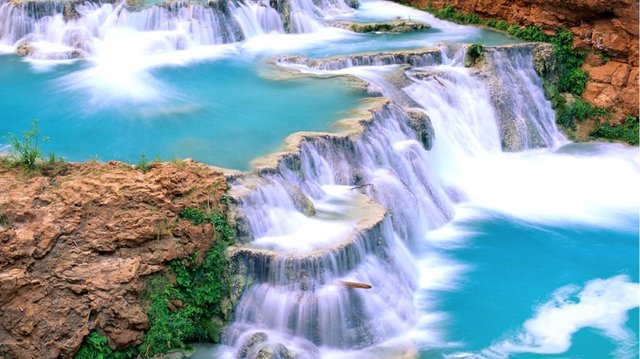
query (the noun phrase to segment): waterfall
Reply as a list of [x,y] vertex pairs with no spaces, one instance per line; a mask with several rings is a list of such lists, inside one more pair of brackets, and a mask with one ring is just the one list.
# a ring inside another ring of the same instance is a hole
[[[171,2],[161,6],[155,6],[138,11],[129,11],[123,2],[117,5],[88,3],[74,5],[77,16],[65,19],[60,6],[53,6],[51,14],[42,16],[33,16],[27,4],[16,7],[9,3],[0,4],[0,14],[5,20],[0,30],[0,44],[18,46],[25,43],[32,47],[26,55],[45,59],[96,55],[104,44],[109,42],[110,37],[119,37],[118,42],[125,43],[133,41],[132,48],[143,46],[152,52],[179,50],[196,46],[222,44],[241,40],[243,35],[237,23],[231,15],[230,10],[223,6],[211,6],[207,7],[176,2]],[[134,36],[136,41],[127,40]]]
[[[417,285],[417,273],[409,249],[430,230],[446,223],[451,215],[451,203],[429,166],[428,155],[415,125],[416,120],[427,121],[425,116],[417,116],[413,119],[399,106],[386,103],[375,109],[363,126],[362,133],[311,136],[301,139],[299,150],[280,159],[275,170],[264,170],[260,181],[241,179],[233,188],[238,193],[238,214],[246,243],[235,253],[235,261],[244,267],[251,284],[237,306],[234,323],[226,330],[225,339],[229,352],[271,350],[281,345],[306,357],[317,357],[329,350],[354,350],[378,344],[408,331],[418,316],[413,305],[413,294]],[[366,292],[345,288],[340,281],[352,281],[370,284],[374,287]],[[251,349],[246,346],[264,333],[266,339]],[[314,241],[320,241],[321,246],[300,252],[300,248],[311,247]],[[309,206],[316,209],[303,215],[300,209]],[[293,234],[295,242],[288,244]]]
[[488,89],[491,96],[492,104],[496,111],[499,119],[502,138],[502,145],[505,150],[514,151],[538,147],[552,147],[565,141],[563,136],[557,131],[555,123],[555,112],[545,98],[540,77],[536,74],[533,63],[533,53],[537,45],[521,45],[495,48],[488,48],[485,55],[486,59],[486,76],[481,77]]
[[101,46],[111,37],[119,37],[119,42],[125,42],[135,36],[132,47],[143,45],[151,53],[185,50],[197,47],[232,43],[264,34],[290,32],[294,33],[311,32],[323,27],[321,21],[325,16],[352,11],[342,0],[329,0],[314,2],[310,0],[246,1],[221,0],[204,3],[173,1],[147,6],[141,5],[129,6],[124,1],[117,4],[95,2],[15,1],[0,0],[0,46],[6,51],[16,51],[20,54],[39,59],[68,59],[97,56]]
[[[418,287],[416,262],[411,254],[425,239],[428,232],[445,224],[452,216],[452,203],[464,199],[465,189],[456,178],[473,158],[499,156],[506,147],[503,127],[511,122],[524,127],[512,137],[521,147],[554,146],[562,139],[554,125],[550,104],[544,97],[539,78],[531,63],[536,44],[510,48],[487,48],[485,64],[476,68],[464,68],[463,61],[465,48],[447,48],[352,56],[319,60],[288,56],[279,58],[277,64],[290,69],[321,74],[350,74],[381,88],[380,93],[392,99],[370,109],[370,118],[349,120],[357,129],[345,134],[301,134],[288,141],[287,151],[256,162],[257,173],[242,177],[234,183],[236,222],[241,243],[233,252],[236,271],[246,277],[246,290],[237,306],[234,320],[225,333],[219,355],[227,357],[252,358],[268,352],[286,359],[294,353],[303,358],[362,355],[368,357],[383,356],[385,344],[404,336],[422,322],[414,297]],[[516,81],[524,87],[497,99],[491,92],[493,86],[506,88]],[[340,284],[346,281],[371,284],[371,290],[352,289]],[[420,107],[411,110],[397,103]]]

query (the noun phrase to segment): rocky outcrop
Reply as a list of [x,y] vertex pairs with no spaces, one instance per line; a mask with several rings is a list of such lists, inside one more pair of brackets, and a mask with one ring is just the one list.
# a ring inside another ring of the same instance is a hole
[[343,56],[339,56],[320,59],[315,59],[298,56],[282,56],[275,60],[278,65],[302,65],[317,70],[336,70],[356,66],[374,66],[391,65],[395,64],[400,65],[409,65],[418,67],[434,65],[442,62],[442,52],[437,48],[422,48],[424,49],[392,51],[385,52],[365,53]]
[[206,166],[187,161],[173,164],[153,164],[147,173],[118,162],[69,164],[56,174],[27,176],[17,169],[0,169],[0,337],[0,358],[71,358],[90,331],[96,330],[107,336],[113,350],[139,344],[148,321],[141,299],[149,276],[164,270],[169,261],[208,251],[216,237],[210,224],[199,227],[177,217],[184,206],[200,206],[218,211],[220,197],[226,190],[226,177]]
[[390,22],[384,22],[380,23],[376,22],[369,22],[365,23],[361,22],[339,21],[333,22],[330,24],[336,27],[355,32],[360,33],[382,32],[395,33],[402,33],[428,29],[432,27],[427,24],[403,20],[397,20]]
[[410,0],[411,4],[422,7],[430,3],[438,8],[451,4],[457,9],[467,13],[472,12],[484,17],[506,20],[511,23],[532,24],[542,27],[545,32],[552,33],[557,29],[563,27],[567,28],[575,34],[574,47],[592,52],[587,58],[584,68],[589,74],[590,79],[583,94],[583,98],[594,105],[610,109],[621,118],[628,114],[638,114],[638,40],[639,36],[638,17],[639,0],[496,0]]
[[22,42],[24,43],[19,44],[16,49],[16,55],[21,56],[21,57],[28,56],[34,53],[35,52],[35,48],[34,47],[31,43],[27,42]]

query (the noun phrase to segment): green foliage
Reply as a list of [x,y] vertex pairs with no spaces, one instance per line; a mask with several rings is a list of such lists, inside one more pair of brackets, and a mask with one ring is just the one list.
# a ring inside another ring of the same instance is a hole
[[40,138],[40,134],[38,126],[39,121],[35,118],[31,124],[31,128],[23,132],[21,136],[19,137],[12,133],[9,133],[5,138],[13,148],[14,154],[12,158],[13,163],[23,167],[28,170],[32,170],[36,169],[36,161],[41,158],[41,151],[39,147],[39,141],[45,142],[49,140],[45,137]]
[[65,162],[63,158],[59,156],[58,157],[55,153],[49,152],[47,158],[47,164],[52,165],[60,164],[64,164]]
[[568,30],[563,28],[558,31],[556,35],[550,39],[553,46],[553,53],[558,65],[556,70],[558,81],[558,89],[562,92],[569,92],[575,95],[580,95],[584,90],[588,77],[587,73],[580,69],[584,61],[585,53],[582,51],[577,51],[573,49],[573,39],[574,35]]
[[76,359],[129,359],[137,356],[137,349],[134,347],[126,349],[122,351],[114,351],[109,347],[107,338],[95,331],[93,331],[86,337],[85,337],[81,346],[75,356]]
[[179,214],[180,218],[188,220],[194,225],[199,225],[203,224],[207,221],[207,217],[203,211],[197,208],[186,207],[181,210]]
[[447,20],[462,24],[482,24],[482,19],[475,14],[471,13],[467,14],[462,12],[457,11],[452,4],[446,4],[442,9],[436,10],[430,3],[430,7],[427,7],[427,11],[433,13],[437,18]]
[[224,322],[211,321],[213,317],[224,318],[227,314],[223,309],[222,301],[230,295],[229,261],[226,254],[227,246],[234,241],[234,231],[221,214],[215,213],[207,215],[200,209],[186,207],[180,213],[180,217],[196,225],[211,223],[219,236],[200,263],[197,263],[197,255],[187,259],[172,261],[170,265],[176,282],[172,283],[165,277],[157,277],[152,280],[148,298],[150,327],[139,350],[145,356],[163,353],[174,348],[187,348],[190,341],[217,341]]
[[523,26],[517,23],[509,24],[505,21],[492,19],[483,19],[474,14],[466,14],[456,10],[452,4],[448,4],[439,9],[435,8],[430,2],[425,9],[425,10],[433,14],[438,18],[451,21],[462,24],[474,24],[487,26],[506,32],[512,36],[528,41],[539,42],[551,42],[553,46],[553,53],[558,65],[555,69],[553,76],[557,85],[557,89],[561,92],[568,92],[579,96],[584,90],[588,77],[587,73],[580,69],[584,61],[585,53],[573,49],[574,35],[568,30],[563,28],[558,30],[555,36],[549,36],[544,33],[541,28],[533,25]]
[[632,145],[639,145],[640,140],[639,139],[639,120],[637,116],[627,116],[624,123],[620,125],[613,125],[608,121],[607,121],[593,132],[590,134],[594,136],[611,140],[623,141]]
[[531,25],[524,27],[522,27],[517,24],[511,26],[507,28],[508,33],[513,36],[520,38],[527,41],[536,42],[545,42],[549,40],[548,36],[542,31],[539,27]]
[[8,217],[6,213],[1,213],[0,216],[0,225],[3,226],[7,226],[8,224]]
[[495,26],[492,26],[499,30],[504,31],[506,31],[507,30],[509,26],[507,22],[503,20],[497,20],[499,21],[495,22]]
[[484,50],[483,46],[479,44],[471,44],[467,49],[464,62],[465,67],[469,67],[474,65],[480,58],[483,54]]
[[600,117],[608,114],[607,110],[593,106],[578,97],[573,103],[562,106],[557,113],[557,123],[567,128],[574,128],[576,123],[591,117]]
[[560,74],[558,84],[558,88],[562,91],[571,93],[575,95],[580,95],[585,89],[588,78],[588,74],[584,71],[578,68],[571,69],[566,69]]
[[147,159],[144,153],[140,153],[140,157],[137,164],[136,163],[136,168],[140,169],[143,173],[147,173],[150,169],[150,163]]

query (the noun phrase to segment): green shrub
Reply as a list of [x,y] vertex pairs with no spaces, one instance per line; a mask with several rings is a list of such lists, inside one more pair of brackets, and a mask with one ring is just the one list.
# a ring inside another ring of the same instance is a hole
[[[234,231],[221,214],[215,213],[207,215],[201,209],[186,207],[180,213],[180,217],[196,225],[211,223],[219,236],[201,262],[197,264],[197,256],[186,259],[172,261],[170,265],[175,279],[174,285],[165,277],[157,277],[152,280],[148,296],[149,308],[148,314],[150,323],[149,331],[145,335],[139,352],[146,356],[159,354],[174,348],[187,348],[189,342],[216,342],[219,338],[224,321],[215,321],[211,318],[229,319],[221,302],[230,295],[229,259],[226,254],[227,247],[234,241]],[[179,307],[171,303],[180,303]]]
[[574,128],[576,123],[590,117],[599,117],[607,115],[609,111],[591,105],[580,98],[576,98],[573,103],[564,105],[557,113],[557,123],[567,128]]
[[580,95],[584,90],[586,86],[588,79],[588,74],[584,71],[578,68],[574,68],[570,69],[567,69],[559,76],[558,87],[561,91],[571,93],[576,95]]
[[207,217],[203,211],[197,208],[186,207],[181,210],[179,214],[180,218],[188,220],[194,225],[198,225],[203,224],[207,221]]
[[518,24],[508,27],[508,33],[513,36],[520,38],[527,41],[538,42],[543,42],[548,41],[548,37],[539,27],[532,25],[527,26],[522,29]]
[[60,164],[64,164],[65,163],[64,158],[61,157],[56,155],[55,153],[49,152],[47,156],[47,164],[52,165]]
[[26,169],[33,170],[36,168],[36,161],[41,159],[41,151],[39,147],[39,141],[45,142],[49,139],[45,137],[40,138],[40,134],[38,125],[39,121],[35,118],[31,124],[31,128],[23,132],[21,136],[19,137],[12,133],[9,133],[5,138],[13,148],[14,153],[12,157],[12,160],[14,164],[22,166]]
[[495,24],[495,28],[502,31],[506,31],[507,30],[509,26],[507,22],[503,20],[498,20]]
[[144,153],[140,153],[140,156],[138,161],[136,165],[136,168],[141,170],[143,173],[147,173],[151,168],[150,166],[150,162],[147,159]]
[[465,56],[464,63],[465,67],[469,67],[474,65],[480,58],[483,54],[484,50],[483,46],[479,44],[471,44],[467,49]]
[[632,145],[639,145],[640,140],[639,139],[639,120],[637,116],[627,116],[624,123],[620,125],[613,125],[608,121],[607,121],[590,134],[594,136],[611,140],[623,141]]
[[114,351],[109,347],[107,338],[95,331],[92,331],[83,341],[80,348],[74,357],[77,359],[129,359],[137,356],[137,349],[134,347],[126,349],[122,351]]

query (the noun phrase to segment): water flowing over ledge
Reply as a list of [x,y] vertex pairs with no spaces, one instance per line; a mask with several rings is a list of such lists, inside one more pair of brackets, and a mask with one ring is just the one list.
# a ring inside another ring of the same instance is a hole
[[[416,285],[416,273],[409,260],[408,240],[445,223],[451,214],[449,200],[429,171],[425,148],[410,124],[411,119],[404,110],[385,99],[379,99],[367,117],[349,120],[350,125],[357,129],[340,134],[301,134],[291,137],[290,148],[299,150],[273,155],[263,160],[257,170],[263,179],[257,180],[239,178],[232,193],[238,202],[238,228],[242,229],[239,237],[259,242],[263,236],[287,236],[293,232],[303,240],[314,234],[305,232],[316,215],[301,214],[299,209],[307,197],[314,205],[331,193],[326,190],[332,186],[349,186],[346,191],[360,190],[382,206],[355,198],[358,207],[364,208],[364,217],[354,225],[346,240],[339,239],[323,248],[300,254],[245,247],[234,250],[240,273],[246,273],[250,284],[237,307],[236,316],[225,337],[225,342],[239,350],[255,334],[265,330],[271,339],[254,349],[281,344],[301,354],[314,357],[327,348],[342,349],[361,349],[390,339],[408,330],[415,316],[411,297]],[[372,284],[373,288],[363,293],[340,286],[340,281],[354,281]]]
[[[221,351],[227,354],[292,351],[304,357],[318,357],[329,353],[368,349],[366,353],[384,353],[384,345],[411,331],[420,318],[412,299],[417,287],[417,270],[410,254],[411,249],[428,231],[444,225],[452,216],[452,205],[457,197],[444,186],[431,168],[432,156],[427,151],[435,141],[477,141],[477,152],[502,150],[498,117],[492,108],[499,101],[521,101],[512,97],[491,99],[481,79],[491,77],[501,86],[511,80],[512,72],[502,76],[492,65],[497,60],[507,61],[517,69],[528,68],[527,76],[538,80],[532,60],[537,45],[488,49],[486,66],[470,70],[459,67],[465,48],[448,57],[448,49],[430,49],[402,52],[357,55],[318,60],[295,57],[280,57],[276,61],[280,66],[327,75],[353,68],[406,65],[405,93],[421,105],[421,98],[412,91],[428,91],[445,99],[475,91],[485,91],[481,102],[472,105],[488,107],[494,123],[483,123],[495,133],[487,137],[466,123],[469,115],[461,114],[459,124],[468,135],[451,139],[438,137],[437,124],[434,137],[430,116],[438,119],[451,108],[431,108],[436,102],[422,103],[422,109],[405,109],[386,98],[371,99],[369,106],[340,123],[341,133],[298,133],[289,137],[282,151],[254,161],[254,172],[233,179],[232,196],[235,200],[236,229],[242,245],[232,251],[237,273],[247,285],[236,311],[234,322],[227,330]],[[512,124],[518,115],[537,125],[537,110],[551,108],[544,98],[525,92],[531,108],[526,106],[517,113],[503,111],[501,121]],[[538,136],[542,127],[527,127],[514,136],[522,143],[528,144],[527,136]],[[363,292],[340,285],[344,280],[372,284],[372,289]],[[338,199],[352,203],[350,207],[329,206],[330,217],[323,212],[322,206]],[[368,207],[363,218],[354,220],[346,211]],[[503,53],[513,52],[524,59],[503,60]],[[536,145],[553,145],[553,137],[542,137]],[[540,84],[535,82],[525,90],[542,92]],[[343,193],[361,191],[369,200]]]
[[[548,44],[526,44],[506,47],[485,47],[482,57],[470,69],[464,66],[467,46],[441,46],[416,50],[361,54],[321,59],[286,56],[275,60],[281,67],[322,76],[352,76],[367,84],[369,92],[385,96],[370,101],[350,119],[340,122],[338,133],[296,133],[288,138],[282,151],[255,160],[253,173],[230,173],[236,227],[241,244],[231,249],[236,282],[246,290],[235,310],[234,321],[225,331],[219,353],[223,357],[352,357],[398,357],[398,353],[416,355],[412,349],[437,336],[423,305],[415,297],[425,283],[413,252],[432,230],[443,226],[453,217],[455,204],[475,195],[461,174],[470,174],[481,183],[486,167],[473,172],[460,170],[478,158],[488,158],[502,152],[557,146],[565,141],[555,127],[552,109],[544,97],[537,68],[550,53]],[[245,46],[268,47],[274,43],[257,44],[250,41],[264,34],[315,33],[326,30],[320,20],[350,12],[354,2],[286,0],[265,2],[219,1],[204,3],[169,2],[145,5],[90,3],[0,3],[0,16],[11,19],[0,28],[0,44],[33,60],[87,57],[119,70],[125,62],[163,64],[177,62],[171,51],[196,52],[239,51],[238,47],[223,46],[245,40]],[[365,290],[343,285],[349,281],[372,286]],[[131,59],[109,55],[131,53]],[[344,34],[343,30],[330,29],[335,34]]]
[[36,59],[61,60],[95,56],[110,51],[110,47],[119,46],[126,52],[141,52],[135,46],[143,46],[143,51],[155,53],[190,49],[194,50],[198,47],[233,43],[267,33],[308,33],[322,29],[321,20],[324,16],[347,13],[353,9],[341,0],[326,0],[314,2],[307,0],[276,0],[264,2],[223,0],[203,2],[170,1],[158,3],[139,3],[90,1],[86,2],[74,1],[63,2],[55,1],[4,1],[0,1],[0,16],[5,20],[0,27],[0,45],[7,51],[17,51],[18,54]]

